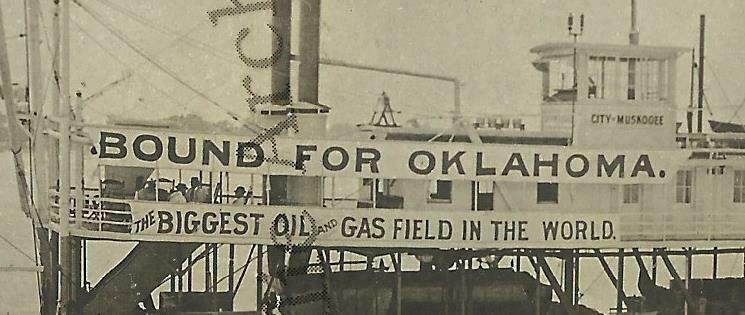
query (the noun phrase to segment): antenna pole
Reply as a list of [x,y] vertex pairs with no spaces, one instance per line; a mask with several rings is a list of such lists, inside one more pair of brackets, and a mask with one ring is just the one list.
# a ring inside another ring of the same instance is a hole
[[577,45],[578,37],[583,34],[584,26],[584,14],[580,14],[580,20],[578,30],[574,25],[574,16],[571,12],[568,18],[568,31],[569,35],[573,37],[573,53],[572,57],[573,79],[573,84],[572,88],[574,92],[574,96],[572,99],[572,103],[571,126],[569,144],[573,144],[574,138],[576,102],[579,96],[578,82],[577,77]]
[[695,58],[695,48],[692,48],[691,53],[690,83],[690,89],[689,104],[688,109],[686,114],[687,124],[687,131],[689,134],[693,132],[693,122],[694,100],[694,83],[696,63]]

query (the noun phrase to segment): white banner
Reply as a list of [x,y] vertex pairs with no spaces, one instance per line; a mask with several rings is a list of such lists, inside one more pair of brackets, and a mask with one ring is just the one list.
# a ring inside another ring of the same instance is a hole
[[173,132],[126,129],[91,130],[95,143],[90,153],[103,165],[134,166],[268,174],[343,177],[513,181],[601,183],[661,183],[673,178],[677,169],[690,155],[689,151],[579,150],[557,146],[415,142],[403,141],[351,141],[305,140],[283,137],[262,141],[248,137],[189,134]]
[[146,202],[131,202],[133,221],[130,232],[139,236],[152,236],[155,240],[171,241],[304,246],[389,247],[424,248],[613,248],[619,246],[618,216],[614,214],[563,214],[526,212],[510,214],[482,211],[428,211],[389,209],[345,209],[292,206],[243,206],[196,204],[177,204]]

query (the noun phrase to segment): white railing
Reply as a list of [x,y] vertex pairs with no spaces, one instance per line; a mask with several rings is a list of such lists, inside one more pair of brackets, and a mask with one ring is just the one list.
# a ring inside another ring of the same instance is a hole
[[745,213],[740,211],[714,211],[710,212],[704,211],[679,211],[675,212],[660,212],[626,213],[622,214],[619,229],[622,241],[688,241],[703,240],[708,241],[717,240],[721,241],[740,240],[745,240]]

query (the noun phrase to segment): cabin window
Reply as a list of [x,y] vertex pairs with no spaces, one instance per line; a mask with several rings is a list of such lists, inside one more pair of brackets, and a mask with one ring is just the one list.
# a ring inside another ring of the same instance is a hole
[[745,170],[736,170],[734,174],[734,191],[733,202],[738,203],[745,203]]
[[[665,60],[646,59],[636,58],[619,58],[618,72],[619,83],[616,91],[622,99],[633,100],[662,100],[666,98],[666,93],[665,72],[667,64]],[[592,59],[589,67],[591,77],[592,75]]]
[[640,202],[641,190],[641,184],[624,184],[623,187],[623,204],[637,204]]
[[678,170],[676,178],[676,203],[688,204],[692,203],[693,177],[693,172],[690,170]]
[[554,204],[558,203],[559,192],[559,188],[558,183],[537,183],[537,203],[541,204],[544,203],[554,203]]
[[493,210],[494,206],[494,182],[490,181],[475,181],[476,189],[476,210]]
[[431,202],[448,202],[448,203],[452,201],[452,181],[444,180],[436,180],[431,182],[428,191],[428,201]]
[[545,102],[568,102],[576,100],[576,88],[574,85],[574,74],[573,59],[571,55],[569,55],[551,60],[548,64],[548,71],[544,72],[545,80],[543,93]]

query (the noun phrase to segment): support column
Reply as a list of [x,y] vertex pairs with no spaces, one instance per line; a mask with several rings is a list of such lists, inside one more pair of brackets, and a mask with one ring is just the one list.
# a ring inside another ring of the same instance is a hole
[[616,305],[617,313],[619,314],[623,312],[623,308],[625,295],[624,290],[624,269],[625,253],[623,248],[620,248],[618,254],[618,268],[616,286]]
[[263,308],[263,290],[264,272],[263,268],[264,262],[264,252],[263,254],[264,246],[259,244],[257,247],[257,273],[256,282],[257,280],[256,287],[256,298],[257,312],[261,313]]
[[213,254],[212,263],[212,284],[213,292],[219,292],[218,283],[218,274],[219,276],[218,267],[218,256],[219,248],[217,243],[214,243],[210,246],[212,246],[212,256]]
[[575,256],[573,250],[568,250],[564,252],[564,287],[563,289],[569,299],[565,302],[571,305],[575,304],[574,296],[575,290],[575,282],[574,284],[575,277],[574,273],[575,269]]
[[190,292],[192,291],[193,281],[192,274],[193,266],[193,262],[192,253],[190,253],[187,259],[187,268],[186,272],[187,284],[187,291]]
[[204,258],[205,266],[204,270],[205,276],[204,280],[205,286],[205,292],[212,292],[211,282],[211,278],[210,265],[211,267],[210,258],[210,244],[205,242],[204,247]]
[[229,254],[228,275],[228,288],[229,292],[231,292],[235,293],[235,284],[234,286],[235,280],[234,274],[235,272],[235,265],[234,261],[235,255],[235,245],[230,243],[229,248]]
[[70,308],[74,301],[73,288],[74,259],[72,254],[73,242],[69,233],[70,225],[69,219],[71,191],[71,171],[70,114],[71,109],[69,92],[70,72],[69,63],[70,59],[69,26],[70,21],[69,8],[71,0],[61,0],[61,33],[62,39],[60,43],[61,65],[61,78],[60,82],[61,100],[59,115],[59,132],[60,136],[59,145],[59,184],[60,250],[60,306],[62,314],[70,314],[74,312]]
[[712,279],[717,279],[718,270],[718,248],[716,247],[714,247],[713,258],[712,275]]
[[579,304],[580,294],[580,263],[581,255],[579,255],[579,250],[577,250],[577,256],[576,254],[575,259],[574,282],[574,305],[578,305]]
[[[679,274],[670,260],[668,255],[666,252],[662,252],[660,256],[665,264],[669,272],[673,278],[673,282],[671,284],[671,288],[676,288],[679,292],[682,291],[685,297],[687,305],[694,305],[695,302],[692,297],[690,293],[687,289],[685,282],[681,278]],[[688,278],[688,276],[685,277]]]
[[[533,266],[536,276],[536,292],[535,315],[541,315],[542,291],[541,274],[541,270],[538,266],[537,259],[539,258],[535,257],[527,257]],[[534,261],[535,258],[535,263]]]
[[570,298],[566,292],[562,290],[561,285],[555,276],[547,262],[544,256],[536,255],[536,262],[530,260],[533,265],[534,269],[543,269],[547,279],[553,290],[559,298],[559,301],[563,309],[567,314],[571,314],[571,308],[568,302]]
[[[598,249],[594,249],[595,255],[598,259],[600,263],[608,278],[615,287],[617,291],[619,290],[618,281],[606,259],[603,253]],[[625,293],[622,287],[620,287],[621,291],[622,298],[625,302],[626,297]]]
[[[686,262],[685,285],[686,294],[689,294],[690,290],[690,284],[692,276],[692,253],[690,247],[685,254]],[[685,314],[691,314],[691,310],[695,309],[696,305],[692,299],[690,301],[686,300]]]
[[401,299],[402,291],[402,284],[401,261],[401,257],[400,253],[391,253],[390,256],[394,267],[395,277],[394,299],[395,303],[395,315],[402,315],[402,297]]
[[657,262],[658,258],[657,251],[658,250],[654,249],[652,255],[652,265],[651,278],[654,285],[658,284],[657,283],[656,281],[657,279]]

